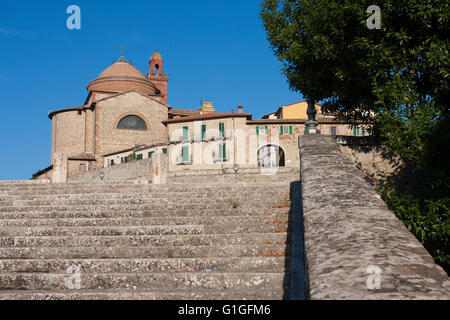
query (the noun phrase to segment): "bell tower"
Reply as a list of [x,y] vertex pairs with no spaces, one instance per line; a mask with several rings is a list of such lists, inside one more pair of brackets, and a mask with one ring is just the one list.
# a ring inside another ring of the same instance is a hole
[[162,101],[167,104],[168,87],[168,83],[170,79],[167,78],[167,74],[163,73],[163,60],[160,54],[155,50],[151,57],[149,64],[149,72],[146,77],[155,85],[159,92],[162,96]]

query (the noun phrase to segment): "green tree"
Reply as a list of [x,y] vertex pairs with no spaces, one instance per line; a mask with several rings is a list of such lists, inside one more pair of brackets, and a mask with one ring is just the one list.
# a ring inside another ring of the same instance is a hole
[[[389,150],[398,154],[415,168],[414,179],[410,179],[407,188],[396,188],[391,184],[384,185],[380,191],[389,206],[448,271],[450,263],[450,242],[449,211],[450,177],[448,157],[450,153],[449,112],[450,96],[449,79],[450,53],[449,27],[450,3],[446,0],[378,0],[361,1],[345,0],[263,0],[261,16],[268,40],[275,54],[283,65],[283,71],[292,90],[301,92],[306,98],[322,101],[324,111],[337,112],[339,118],[354,124],[360,121],[373,124],[373,133],[380,138]],[[381,10],[381,29],[371,29],[367,28],[367,20],[371,13],[366,13],[369,5],[378,5]]]

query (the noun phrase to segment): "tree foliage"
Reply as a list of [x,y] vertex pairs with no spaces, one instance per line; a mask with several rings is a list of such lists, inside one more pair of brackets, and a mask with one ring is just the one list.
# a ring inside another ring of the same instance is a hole
[[[450,3],[446,0],[340,0],[263,0],[261,16],[268,40],[275,54],[282,63],[290,88],[301,93],[306,97],[322,102],[324,111],[338,113],[339,118],[354,124],[360,122],[372,124],[373,132],[392,151],[400,155],[404,160],[414,164],[416,171],[421,173],[410,180],[407,188],[395,188],[391,185],[385,185],[381,190],[383,197],[390,207],[405,223],[434,256],[436,260],[448,268],[450,264],[449,241],[450,230],[448,212],[450,189],[450,177],[448,156],[450,152],[450,115],[449,111],[450,97],[450,42],[449,37]],[[367,24],[369,5],[378,5],[381,9],[381,29],[368,29]]]

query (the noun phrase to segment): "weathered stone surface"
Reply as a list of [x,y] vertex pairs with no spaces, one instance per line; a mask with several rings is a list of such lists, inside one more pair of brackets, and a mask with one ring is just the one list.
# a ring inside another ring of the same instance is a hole
[[[305,232],[305,243],[307,255],[311,299],[449,299],[450,280],[444,270],[434,262],[429,253],[384,204],[373,188],[363,178],[355,166],[340,150],[334,138],[318,135],[310,135],[299,138],[300,149],[303,211]],[[380,271],[380,288],[369,289],[367,283],[376,283],[371,281],[374,274],[367,271],[370,266],[377,266]]]
[[[208,179],[194,183],[174,183],[175,177],[167,184],[158,185],[137,183],[130,181],[109,181],[71,182],[60,184],[17,182],[0,182],[0,299],[256,299],[280,299],[289,297],[291,261],[291,181],[298,180],[298,173],[286,171],[282,179],[276,176],[260,178],[255,172],[242,180],[223,183],[215,178],[222,175],[208,175]],[[74,266],[80,270],[81,281],[79,289],[71,289],[67,282],[69,275],[68,270]]]

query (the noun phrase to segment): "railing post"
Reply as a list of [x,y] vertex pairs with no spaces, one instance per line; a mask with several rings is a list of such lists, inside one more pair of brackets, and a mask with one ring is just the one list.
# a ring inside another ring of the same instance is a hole
[[54,154],[53,167],[51,181],[53,183],[63,183],[67,182],[68,166],[68,157],[66,153],[62,152],[57,152]]
[[151,170],[152,184],[166,184],[167,180],[167,173],[168,161],[167,154],[159,153],[157,153],[152,156],[151,165]]

